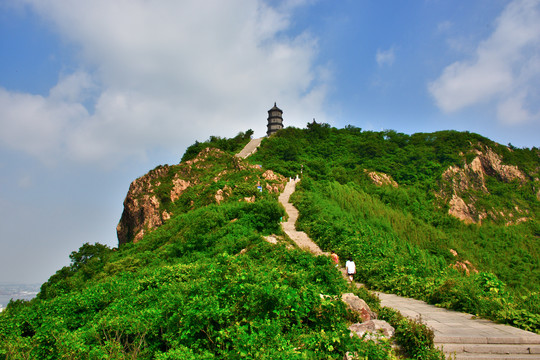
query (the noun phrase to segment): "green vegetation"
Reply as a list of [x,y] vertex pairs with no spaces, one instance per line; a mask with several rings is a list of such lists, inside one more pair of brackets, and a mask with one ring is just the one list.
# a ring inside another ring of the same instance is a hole
[[[37,298],[29,302],[13,301],[0,316],[0,359],[222,359],[226,358],[297,359],[341,359],[347,350],[372,359],[392,359],[394,355],[389,343],[379,344],[350,336],[348,326],[357,317],[348,311],[340,299],[340,293],[353,291],[326,257],[316,257],[303,251],[288,248],[286,243],[274,246],[263,240],[262,235],[281,234],[279,221],[285,212],[273,194],[263,194],[253,203],[241,201],[233,195],[219,204],[201,201],[174,216],[162,226],[149,233],[139,242],[125,244],[119,249],[112,249],[100,244],[86,244],[70,255],[71,265],[60,270],[43,285]],[[227,164],[231,173],[237,164],[229,157],[216,157],[216,166],[202,166],[199,179],[213,179],[213,172],[221,170],[220,160]],[[183,204],[192,195],[186,191],[177,201]],[[246,181],[253,187],[257,178],[246,176]]]
[[[224,196],[230,201],[239,201],[247,197],[253,197],[257,200],[268,199],[277,199],[278,193],[260,192],[257,188],[258,183],[263,187],[276,185],[280,181],[265,179],[261,176],[263,172],[260,168],[247,166],[238,158],[219,151],[208,151],[197,164],[191,164],[182,163],[174,166],[168,166],[163,176],[152,179],[151,184],[152,190],[161,203],[160,210],[176,214],[185,212],[215,203],[215,196],[217,191],[221,190],[225,192]],[[171,201],[171,192],[174,186],[173,180],[177,177],[190,180],[190,184],[182,193],[179,199]],[[159,171],[160,167],[155,169]]]
[[[535,331],[540,331],[540,239],[539,224],[540,204],[537,199],[540,156],[538,149],[520,149],[504,147],[478,135],[465,132],[446,131],[429,134],[404,135],[393,131],[365,132],[351,126],[338,130],[325,124],[310,123],[305,130],[288,128],[263,141],[260,150],[249,159],[288,176],[294,176],[302,170],[304,177],[292,198],[300,212],[299,227],[306,232],[325,250],[335,249],[344,259],[351,254],[360,264],[361,279],[371,287],[422,299],[451,308],[466,311]],[[476,200],[476,205],[493,213],[508,212],[517,206],[527,214],[527,221],[511,226],[505,226],[508,219],[487,217],[481,225],[467,225],[448,215],[448,205],[437,196],[445,185],[441,175],[451,166],[461,168],[472,161],[480,150],[486,152],[486,146],[499,156],[503,164],[518,165],[529,182],[506,182],[495,174],[486,174],[487,192],[470,190],[468,195]],[[390,185],[377,186],[367,174],[372,171],[389,175],[400,185],[396,188]],[[451,267],[469,260],[480,272],[467,276]],[[456,257],[451,254],[450,249],[457,251]]]
[[[334,249],[343,259],[351,255],[357,262],[358,278],[371,288],[417,298],[452,309],[468,312],[538,332],[540,328],[540,297],[537,292],[519,291],[509,288],[491,272],[472,273],[468,276],[449,266],[455,261],[448,248],[457,248],[447,240],[441,230],[415,220],[407,214],[397,212],[393,209],[385,209],[377,199],[371,199],[355,185],[341,185],[335,182],[315,182],[305,178],[294,195],[301,215],[299,222],[302,228],[325,249]],[[419,240],[423,236],[428,237],[424,243]],[[432,243],[427,242],[431,236]]]
[[224,138],[217,136],[211,136],[207,141],[203,142],[199,142],[197,141],[192,145],[188,147],[181,160],[183,162],[190,160],[197,156],[202,150],[209,147],[212,148],[217,148],[230,154],[233,155],[239,152],[250,140],[253,134],[253,130],[250,129],[245,132],[241,132],[235,137],[230,139]]
[[[396,341],[411,359],[444,359],[433,347],[433,334],[426,327],[381,306],[366,289],[351,289],[325,256],[317,257],[289,246],[286,240],[274,246],[262,238],[271,234],[283,235],[279,221],[285,215],[276,193],[267,191],[280,181],[263,178],[261,169],[231,155],[239,151],[249,140],[252,130],[230,139],[215,137],[187,148],[180,165],[159,167],[151,171],[146,185],[159,201],[159,213],[168,212],[170,219],[135,243],[130,240],[118,249],[87,243],[70,255],[71,265],[61,269],[44,284],[34,301],[12,301],[0,316],[0,360],[18,359],[341,359],[347,351],[368,359],[393,359],[397,358],[388,341],[375,342],[350,336],[348,326],[359,319],[339,299],[343,292],[355,292],[396,329]],[[310,123],[306,130],[287,128],[264,140],[259,151],[248,160],[288,177],[303,172],[303,179],[292,198],[301,214],[297,225],[311,236],[325,250],[334,249],[343,259],[352,254],[356,262],[359,280],[372,288],[418,298],[446,307],[466,311],[534,331],[540,332],[539,203],[536,197],[540,167],[538,150],[507,148],[475,134],[450,131],[406,136],[393,131],[367,132],[350,126],[339,130],[325,124]],[[473,188],[470,194],[478,207],[500,212],[518,206],[528,220],[506,227],[506,219],[489,217],[480,225],[467,225],[448,215],[448,206],[439,191],[450,185],[441,177],[448,167],[469,164],[487,145],[507,164],[517,165],[529,181],[505,181],[494,174],[486,176],[487,193]],[[389,174],[400,186],[374,184],[368,173]],[[453,266],[469,260],[480,272],[467,275]],[[190,183],[173,201],[171,192],[178,177]],[[206,151],[204,161],[194,157],[209,146],[223,151]],[[215,195],[221,190],[227,194],[218,202]]]
[[379,316],[393,326],[396,330],[394,337],[395,337],[403,352],[409,355],[414,359],[446,360],[445,356],[438,350],[434,348],[434,334],[432,330],[420,322],[409,319],[405,317],[395,310],[385,307],[379,312]]
[[261,358],[266,359],[341,358],[344,351],[357,351],[362,354],[379,354],[372,358],[388,359],[390,350],[349,336],[346,320],[350,317],[340,300],[322,299],[319,294],[337,295],[346,290],[346,284],[326,257],[316,257],[299,250],[287,250],[284,245],[271,245],[261,239],[261,234],[279,233],[279,220],[284,212],[277,202],[261,201],[252,204],[233,202],[219,206],[211,205],[177,216],[136,244],[128,244],[115,252],[100,245],[83,245],[79,251],[72,253],[72,265],[61,270],[44,285],[38,298],[30,302],[12,302],[0,318],[0,358],[77,359],[137,358],[142,359]]

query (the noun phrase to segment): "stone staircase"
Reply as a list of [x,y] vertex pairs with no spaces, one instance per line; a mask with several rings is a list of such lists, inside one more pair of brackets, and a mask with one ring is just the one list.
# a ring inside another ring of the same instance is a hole
[[[442,349],[448,359],[462,360],[469,359],[482,360],[513,359],[525,360],[540,359],[540,335],[506,325],[497,324],[489,320],[477,319],[472,315],[453,311],[433,306],[422,301],[378,292],[377,294],[381,300],[381,305],[395,309],[405,316],[415,319],[419,319],[433,330],[435,335],[434,341],[436,347]],[[284,206],[289,217],[287,221],[282,223],[283,230],[299,247],[316,255],[330,255],[321,250],[305,233],[296,230],[295,225],[299,212],[289,201],[290,196],[294,191],[299,180],[290,179],[279,198],[280,203]],[[339,269],[346,279],[345,269]]]
[[463,343],[459,344],[449,343],[442,346],[444,353],[448,355],[448,359],[464,360],[465,359],[486,360],[505,359],[509,360],[511,359],[515,360],[540,359],[540,354],[538,354],[538,345],[532,344],[469,344]]
[[[289,201],[290,196],[295,190],[296,184],[301,180],[297,179],[291,179],[286,185],[283,192],[279,196],[279,201],[285,208],[288,215],[288,219],[286,222],[282,222],[282,227],[284,231],[296,244],[300,248],[311,252],[316,255],[330,255],[322,251],[308,236],[305,232],[299,231],[296,230],[295,224],[299,214],[298,210]],[[259,138],[257,139],[252,139],[236,156],[244,159],[254,153],[255,153],[263,138]]]
[[279,197],[279,201],[285,208],[288,215],[288,219],[286,222],[282,222],[282,227],[284,231],[297,245],[300,248],[310,252],[316,255],[330,255],[322,251],[317,244],[312,241],[305,232],[296,230],[295,225],[299,215],[298,210],[289,201],[289,196],[295,191],[296,183],[300,180],[290,180],[286,185],[284,190]]
[[457,360],[468,359],[482,360],[501,359],[518,359],[522,360],[533,359],[540,359],[540,343],[537,339],[527,336],[523,337],[517,336],[518,337],[506,336],[501,337],[488,335],[486,336],[461,337],[459,336],[439,336],[435,338],[436,346],[442,349],[444,353],[448,355],[448,358],[452,358]]
[[[506,325],[497,324],[489,320],[477,319],[471,314],[461,313],[433,306],[419,300],[401,297],[396,295],[377,292],[383,306],[398,310],[403,315],[413,319],[419,319],[434,331],[435,336],[434,341],[436,347],[442,349],[448,359],[463,360],[469,359],[480,360],[497,360],[501,359],[516,360],[540,360],[540,335]],[[289,201],[290,196],[294,191],[299,180],[290,179],[279,197],[280,203],[284,206],[288,216],[288,220],[282,223],[283,230],[299,247],[311,252],[316,255],[330,255],[321,250],[304,232],[297,231],[295,225],[299,212]],[[263,138],[252,140],[237,156],[244,158],[254,153]],[[340,270],[346,278],[345,270],[340,268]]]
[[488,320],[475,318],[472,314],[462,313],[436,307],[419,300],[401,297],[396,295],[377,292],[377,294],[381,300],[381,305],[395,309],[405,316],[414,319],[419,319],[433,330],[435,335],[434,341],[436,347],[441,348],[448,358],[457,360],[468,359],[484,360],[491,359],[521,359],[525,360],[540,359],[540,335],[506,325],[498,324]]
[[[442,349],[448,359],[463,360],[469,359],[480,360],[496,360],[500,359],[525,360],[540,359],[540,335],[506,325],[497,324],[489,320],[477,319],[472,315],[436,307],[419,300],[401,297],[396,295],[377,292],[383,306],[395,309],[405,316],[414,319],[419,319],[434,331],[435,336],[434,341],[436,347]],[[321,250],[305,233],[296,230],[295,225],[299,212],[289,201],[290,196],[294,191],[299,180],[290,179],[279,198],[280,203],[284,206],[289,217],[287,221],[282,223],[282,227],[285,233],[301,248],[311,252],[316,255],[330,255]],[[339,269],[345,278],[346,278],[345,269]]]
[[263,138],[258,138],[256,139],[251,139],[250,141],[236,156],[244,159],[256,152],[258,147],[260,144]]

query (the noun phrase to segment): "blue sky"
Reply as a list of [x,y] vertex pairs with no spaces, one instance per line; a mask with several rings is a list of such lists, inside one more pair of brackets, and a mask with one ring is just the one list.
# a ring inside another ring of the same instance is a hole
[[313,119],[339,127],[351,124],[369,131],[389,129],[407,133],[455,129],[479,133],[500,143],[523,147],[540,146],[540,0],[414,0],[410,1],[368,0],[227,0],[164,0],[157,2],[138,0],[95,0],[87,3],[61,0],[0,0],[0,245],[0,282],[42,282],[69,261],[68,254],[86,242],[117,246],[116,227],[130,182],[160,164],[177,164],[186,147],[214,135],[229,137],[251,128],[257,136],[264,136],[267,112],[275,100],[284,113],[284,125],[302,127]]

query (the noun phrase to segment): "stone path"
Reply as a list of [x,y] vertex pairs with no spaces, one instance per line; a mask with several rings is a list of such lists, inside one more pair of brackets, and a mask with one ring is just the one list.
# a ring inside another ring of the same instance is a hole
[[312,241],[305,232],[296,230],[295,225],[299,215],[298,210],[289,201],[290,195],[295,191],[296,183],[300,180],[290,180],[286,185],[284,190],[279,197],[279,201],[285,208],[288,215],[288,219],[286,222],[282,222],[282,227],[285,233],[297,244],[299,248],[309,251],[316,255],[329,254],[323,252],[319,247],[319,246]]
[[[505,325],[497,324],[488,320],[480,319],[474,319],[472,315],[439,308],[418,300],[377,292],[383,306],[395,309],[405,316],[414,319],[419,319],[432,329],[435,334],[435,344],[444,351],[448,358],[457,360],[472,359],[478,360],[519,359],[525,360],[540,359],[540,335]],[[295,224],[299,214],[297,209],[289,202],[290,195],[294,192],[298,180],[291,180],[287,184],[283,192],[279,197],[280,203],[284,206],[288,216],[288,221],[282,223],[283,230],[299,247],[311,252],[316,255],[330,255],[321,250],[305,233],[296,230]],[[237,156],[244,158],[255,152],[262,139],[253,139]],[[340,269],[344,275],[344,269]]]
[[405,298],[396,295],[377,292],[383,306],[395,309],[405,316],[415,319],[419,318],[435,332],[435,343],[437,347],[442,348],[447,355],[455,354],[455,359],[540,359],[540,335],[506,325],[497,324],[491,321],[482,319],[474,319],[472,315],[436,307],[415,299]]
[[258,147],[260,144],[263,138],[258,138],[256,139],[251,139],[250,141],[236,156],[244,159],[256,152]]
[[[415,319],[419,319],[434,330],[436,347],[441,348],[448,357],[458,360],[467,359],[485,360],[508,359],[521,359],[525,360],[540,359],[540,335],[505,325],[496,324],[490,321],[482,319],[473,319],[472,315],[439,308],[418,300],[377,292],[383,306],[395,309],[405,316]],[[287,222],[282,222],[282,227],[285,233],[301,248],[311,252],[316,255],[330,255],[321,250],[305,233],[296,230],[295,225],[299,212],[289,201],[290,195],[294,192],[298,180],[290,180],[279,198],[280,203],[284,206],[289,217]],[[345,269],[340,269],[345,277]]]

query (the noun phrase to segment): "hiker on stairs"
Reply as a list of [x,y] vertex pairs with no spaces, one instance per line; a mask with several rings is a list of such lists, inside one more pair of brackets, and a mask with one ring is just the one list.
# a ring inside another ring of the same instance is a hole
[[340,266],[339,265],[339,257],[333,250],[331,253],[331,258],[335,264],[336,267]]
[[349,257],[345,265],[348,277],[351,282],[353,281],[354,274],[356,274],[356,267],[354,262],[351,257]]

